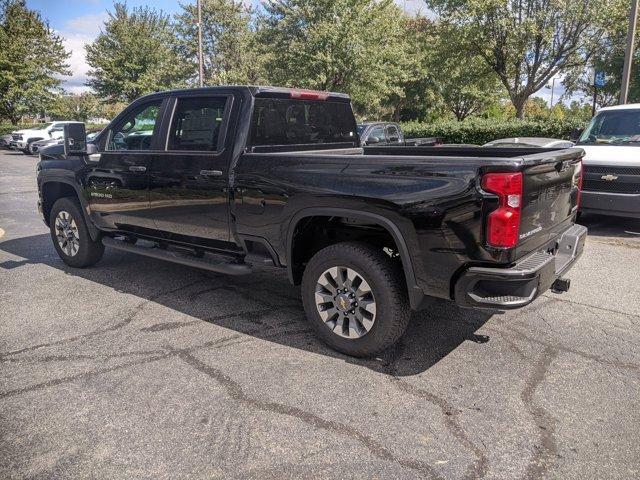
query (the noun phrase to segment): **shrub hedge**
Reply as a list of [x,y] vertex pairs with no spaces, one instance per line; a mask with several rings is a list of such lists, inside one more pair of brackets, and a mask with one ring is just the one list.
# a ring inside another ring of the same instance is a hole
[[454,121],[439,121],[432,123],[409,122],[401,124],[406,138],[427,137],[441,137],[445,143],[461,143],[481,145],[490,141],[502,138],[515,137],[548,137],[562,139],[568,139],[572,130],[577,129],[582,129],[586,126],[586,122],[575,120],[559,120],[555,119],[543,120],[518,120],[514,119],[508,120],[471,118],[460,122]]

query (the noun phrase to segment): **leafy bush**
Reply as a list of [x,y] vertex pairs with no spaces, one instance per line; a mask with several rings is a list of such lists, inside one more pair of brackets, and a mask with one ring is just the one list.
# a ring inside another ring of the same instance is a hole
[[0,136],[5,135],[12,132],[17,130],[29,128],[33,128],[37,124],[28,124],[18,125],[14,126],[9,123],[3,123],[1,124],[0,125]]
[[424,137],[441,137],[445,143],[463,143],[480,145],[496,139],[512,137],[546,137],[562,139],[568,139],[572,130],[577,129],[583,129],[586,125],[585,121],[567,119],[563,120],[554,119],[544,120],[506,120],[471,118],[460,122],[454,121],[440,121],[432,123],[409,122],[403,123],[402,127],[407,138]]

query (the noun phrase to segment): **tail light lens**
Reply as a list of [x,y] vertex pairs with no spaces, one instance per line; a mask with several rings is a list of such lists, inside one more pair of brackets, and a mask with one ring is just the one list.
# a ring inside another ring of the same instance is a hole
[[490,246],[498,248],[514,248],[518,242],[521,213],[523,176],[521,172],[515,173],[488,173],[482,177],[481,186],[485,191],[496,194],[499,198],[499,206],[487,216],[487,242]]
[[574,187],[577,187],[576,209],[579,209],[581,200],[581,194],[583,182],[583,169],[584,171],[583,165],[581,160],[575,166],[573,177],[573,183]]

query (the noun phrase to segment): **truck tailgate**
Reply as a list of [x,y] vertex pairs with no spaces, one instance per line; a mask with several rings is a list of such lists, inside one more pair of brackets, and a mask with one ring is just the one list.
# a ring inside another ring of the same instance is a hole
[[519,257],[543,245],[556,237],[572,223],[577,212],[579,199],[582,168],[581,160],[583,153],[580,149],[552,151],[545,158],[529,159],[525,158],[525,167],[523,173],[523,189],[522,208],[517,255]]

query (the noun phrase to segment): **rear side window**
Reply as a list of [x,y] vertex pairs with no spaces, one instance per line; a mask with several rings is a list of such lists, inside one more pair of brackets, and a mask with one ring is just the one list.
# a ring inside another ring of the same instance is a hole
[[168,150],[211,151],[218,151],[220,147],[220,132],[226,105],[227,97],[200,97],[196,98],[184,98],[178,99],[170,131],[168,145]]
[[357,141],[355,120],[349,103],[322,101],[314,101],[290,99],[256,98],[255,102],[251,127],[251,146],[316,144],[349,142],[355,145]]

